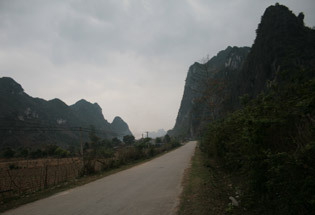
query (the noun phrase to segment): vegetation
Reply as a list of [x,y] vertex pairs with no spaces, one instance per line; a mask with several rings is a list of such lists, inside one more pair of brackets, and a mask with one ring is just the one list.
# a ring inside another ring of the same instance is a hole
[[[270,214],[277,210],[277,214],[310,214],[315,211],[315,105],[315,79],[299,81],[303,78],[295,77],[289,83],[280,85],[273,84],[268,92],[260,95],[249,102],[246,96],[242,98],[244,108],[233,113],[224,119],[209,126],[201,142],[201,149],[210,156],[216,157],[223,162],[225,168],[246,178],[244,186],[249,188],[246,192],[247,200],[245,204],[249,208],[255,204],[263,205],[260,213]],[[298,74],[303,76],[303,71]]]
[[[217,117],[206,119],[201,106],[196,109],[196,113],[191,114],[191,118],[200,115],[195,122],[209,124],[207,128],[200,126],[200,133],[195,131],[195,136],[200,136],[201,143],[199,148],[211,159],[218,163],[230,178],[234,180],[240,190],[241,196],[240,206],[238,209],[231,207],[225,212],[237,214],[314,214],[315,208],[315,74],[314,66],[315,52],[315,31],[305,26],[303,12],[296,16],[285,6],[277,4],[267,8],[257,29],[257,36],[253,45],[240,70],[226,75],[218,76],[222,70],[217,70],[215,78],[223,77],[224,83],[223,91],[217,87],[221,83],[210,82],[209,88],[201,93],[201,101],[196,106],[203,103],[208,112],[218,110]],[[206,159],[202,164],[209,167],[208,171],[213,173],[213,165],[208,165]],[[188,128],[196,128],[198,124],[193,121]],[[200,191],[197,195],[205,193],[206,188]],[[209,176],[208,179],[212,182],[216,181]],[[202,101],[208,98],[211,103]],[[247,210],[240,213],[239,208]],[[223,187],[222,192],[227,191]],[[208,193],[210,199],[212,194]]]
[[132,135],[127,135],[123,137],[123,142],[128,145],[134,144],[135,142],[135,137]]
[[235,192],[231,184],[229,177],[221,171],[219,167],[213,158],[208,158],[205,154],[201,152],[199,147],[197,146],[195,153],[192,159],[191,167],[187,169],[184,175],[183,187],[184,187],[180,200],[180,204],[178,212],[179,215],[194,214],[202,215],[213,214],[219,215],[224,214],[229,208],[229,203],[228,194],[234,196],[235,196]]
[[52,158],[59,158],[57,157],[63,158],[67,157],[74,156],[74,152],[70,147],[69,150],[64,149],[54,144],[49,144],[51,145],[47,145],[42,148],[33,149],[24,147],[21,147],[16,149],[8,147],[3,149],[0,153],[1,157],[7,159],[13,158],[28,159],[35,159],[51,157]]
[[[129,143],[123,143],[117,137],[113,141],[107,140],[101,140],[92,128],[89,134],[90,141],[85,143],[83,149],[83,154],[77,154],[69,155],[70,152],[55,145],[49,145],[42,149],[31,150],[23,149],[15,150],[8,148],[3,151],[3,156],[14,159],[4,159],[0,164],[0,206],[4,208],[8,208],[11,202],[25,197],[42,190],[54,189],[64,183],[99,174],[123,167],[127,165],[145,160],[172,149],[180,146],[179,142],[170,138],[168,143],[155,144],[149,137],[135,141],[134,137],[129,135],[123,139]],[[18,157],[19,154],[23,154],[26,156]],[[135,142],[131,145],[130,140]]]

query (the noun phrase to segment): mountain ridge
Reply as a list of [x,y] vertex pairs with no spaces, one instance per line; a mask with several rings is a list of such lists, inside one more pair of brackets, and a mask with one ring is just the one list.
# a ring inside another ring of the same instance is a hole
[[[73,131],[73,127],[80,128],[78,127],[89,128],[92,126],[99,131],[100,137],[109,139],[115,137],[121,138],[127,134],[132,135],[127,124],[121,119],[124,124],[123,130],[109,122],[103,116],[101,107],[96,103],[93,104],[83,99],[79,100],[74,104],[69,106],[61,100],[57,98],[47,101],[40,98],[34,98],[25,93],[21,85],[13,79],[9,77],[2,77],[0,80],[0,125],[1,129],[0,134],[0,147],[18,147],[23,146],[38,147],[43,144],[56,144],[62,146],[74,145],[78,146],[80,137],[79,131]],[[85,132],[83,135],[83,141],[88,141],[88,136]],[[55,132],[52,128],[56,130]]]
[[315,60],[315,31],[305,26],[303,21],[304,17],[303,12],[297,16],[284,5],[276,4],[267,8],[264,13],[256,31],[257,34],[254,43],[251,48],[228,47],[203,64],[199,63],[194,63],[188,70],[184,91],[174,128],[168,131],[169,135],[185,137],[198,137],[210,122],[220,119],[229,113],[242,108],[240,97],[254,98],[261,93],[278,84],[285,84],[291,81],[295,81],[302,78],[306,79],[314,76]]
[[209,118],[219,118],[221,114],[217,110],[210,113],[207,110],[207,103],[220,99],[207,95],[206,91],[212,91],[223,90],[227,90],[226,82],[231,82],[231,77],[234,77],[238,73],[240,68],[243,64],[246,57],[250,49],[249,47],[233,47],[229,46],[224,50],[220,51],[217,55],[213,57],[203,64],[196,62],[190,66],[185,83],[184,93],[174,128],[168,131],[169,134],[174,136],[195,136],[199,131],[203,125],[200,121],[204,121]]

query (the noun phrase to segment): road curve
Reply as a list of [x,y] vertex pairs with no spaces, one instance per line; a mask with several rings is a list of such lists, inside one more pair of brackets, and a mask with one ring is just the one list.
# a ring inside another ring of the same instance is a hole
[[188,166],[197,142],[190,142],[185,145],[158,158],[132,168],[106,177],[82,186],[63,192],[57,194],[48,198],[37,201],[6,212],[5,215],[54,215],[58,214],[67,215],[160,215],[175,214],[179,196],[181,191],[181,182],[184,170]]

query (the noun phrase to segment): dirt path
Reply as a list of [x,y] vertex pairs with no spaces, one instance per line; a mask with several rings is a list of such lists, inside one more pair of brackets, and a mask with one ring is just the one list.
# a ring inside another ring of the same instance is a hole
[[85,185],[80,187],[57,194],[48,198],[37,201],[6,212],[5,215],[53,215],[57,214],[70,215],[96,215],[100,214],[105,215],[120,215],[124,214],[133,215],[142,215],[140,214],[157,215],[174,214],[178,203],[178,197],[181,191],[181,182],[184,170],[187,167],[194,152],[196,142],[190,142],[183,146],[151,161]]

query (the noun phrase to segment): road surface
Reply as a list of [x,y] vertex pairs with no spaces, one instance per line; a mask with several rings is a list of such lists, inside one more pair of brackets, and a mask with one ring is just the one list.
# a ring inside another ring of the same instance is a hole
[[158,158],[132,168],[106,177],[82,186],[63,192],[57,194],[48,198],[37,201],[3,213],[9,215],[54,215],[58,214],[63,215],[160,215],[175,214],[179,196],[181,191],[181,182],[184,171],[188,166],[197,142],[190,142],[185,145]]

